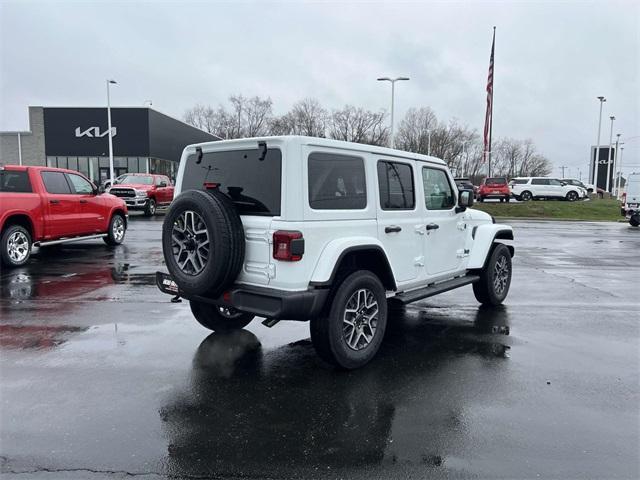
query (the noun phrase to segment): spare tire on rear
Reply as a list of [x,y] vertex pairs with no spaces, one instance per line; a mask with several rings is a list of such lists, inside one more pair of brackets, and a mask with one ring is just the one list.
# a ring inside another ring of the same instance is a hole
[[235,281],[243,264],[245,251],[244,231],[241,220],[232,201],[225,195],[217,190],[200,191],[195,189],[184,192],[174,200],[164,219],[162,241],[164,258],[169,272],[178,286],[185,294],[217,297]]

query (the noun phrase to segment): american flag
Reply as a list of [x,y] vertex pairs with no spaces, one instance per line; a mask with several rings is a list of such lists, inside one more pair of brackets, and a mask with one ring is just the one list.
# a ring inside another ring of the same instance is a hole
[[491,149],[491,133],[492,117],[493,95],[494,62],[495,34],[495,26],[494,28],[493,37],[487,83],[486,89],[487,93],[485,122],[484,133],[484,141],[483,162],[484,164]]

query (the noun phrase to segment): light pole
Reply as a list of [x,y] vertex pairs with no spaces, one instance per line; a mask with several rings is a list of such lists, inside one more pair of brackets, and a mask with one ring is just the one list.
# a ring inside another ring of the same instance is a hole
[[400,81],[407,81],[411,79],[408,77],[399,77],[393,78],[385,77],[381,77],[376,80],[379,81],[386,81],[390,82],[392,87],[391,92],[391,116],[390,139],[390,147],[394,149],[394,102],[395,82]]
[[601,129],[601,125],[603,104],[607,99],[603,96],[596,97],[600,102],[599,120],[598,125],[597,144],[596,142],[595,159],[593,165],[593,175],[594,191],[597,199],[598,177],[599,157],[600,147]]
[[619,197],[619,190],[621,186],[622,165],[623,157],[624,147],[620,147],[620,159],[618,167],[618,175],[616,185],[616,192]]
[[613,144],[612,145],[613,129],[613,123],[616,117],[612,115],[610,117],[611,122],[610,137],[608,157],[607,166],[607,172],[605,190],[606,192],[610,193],[611,189],[610,188],[610,175],[611,159]]
[[111,119],[110,96],[110,84],[117,84],[116,80],[110,79],[106,79],[107,93],[107,103],[108,125],[108,131],[109,153],[109,158],[110,180],[110,184],[113,185],[114,179],[113,149],[113,145],[112,126]]
[[613,173],[614,177],[612,183],[612,192],[616,192],[615,193],[617,197],[616,180],[615,176],[617,171],[616,166],[617,168],[617,162],[618,150],[620,142],[620,138],[621,134],[619,132],[616,136],[615,150],[613,156]]

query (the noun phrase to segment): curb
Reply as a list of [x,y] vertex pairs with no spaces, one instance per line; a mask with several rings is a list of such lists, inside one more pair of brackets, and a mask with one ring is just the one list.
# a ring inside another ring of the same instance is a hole
[[562,218],[540,217],[505,217],[495,216],[496,220],[500,219],[501,220],[528,221],[542,221],[575,222],[605,223],[627,223],[627,220],[598,220],[580,219]]

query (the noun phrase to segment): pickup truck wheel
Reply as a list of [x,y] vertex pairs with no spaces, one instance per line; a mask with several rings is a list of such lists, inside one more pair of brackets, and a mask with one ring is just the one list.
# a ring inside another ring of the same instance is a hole
[[494,305],[501,305],[508,293],[510,286],[512,271],[511,255],[508,247],[503,244],[495,244],[486,265],[480,272],[480,280],[473,284],[474,295],[479,302],[483,304]]
[[144,210],[144,215],[147,216],[151,216],[155,215],[156,211],[156,201],[152,198],[150,198],[147,203]]
[[532,196],[531,192],[527,191],[523,191],[520,196],[520,200],[525,202],[528,201],[532,200],[533,196]]
[[20,225],[13,225],[6,228],[1,237],[0,244],[2,249],[1,254],[2,263],[9,267],[16,267],[26,264],[30,256],[32,244],[31,237],[28,231]]
[[162,237],[164,258],[170,274],[183,292],[193,295],[202,295],[216,298],[236,280],[244,261],[245,245],[244,232],[241,220],[232,201],[222,193],[215,190],[208,191],[190,190],[181,194],[172,204],[164,220]]
[[629,220],[629,224],[634,227],[638,227],[640,224],[640,214],[636,213],[632,215]]
[[379,349],[384,336],[387,323],[387,302],[384,288],[377,276],[368,271],[360,270],[349,275],[332,292],[330,303],[325,310],[325,315],[312,319],[310,329],[312,342],[319,356],[328,363],[346,369],[353,369],[363,366],[373,358]]
[[114,214],[111,219],[109,224],[109,228],[107,232],[107,236],[103,238],[106,244],[110,246],[115,246],[120,245],[123,241],[125,236],[126,230],[126,225],[124,217],[120,214]]
[[194,316],[199,323],[206,328],[218,332],[224,332],[241,329],[250,323],[254,318],[253,314],[241,312],[231,307],[222,307],[207,303],[190,300],[190,307]]
[[510,197],[505,197],[505,200],[508,204],[510,201]]

